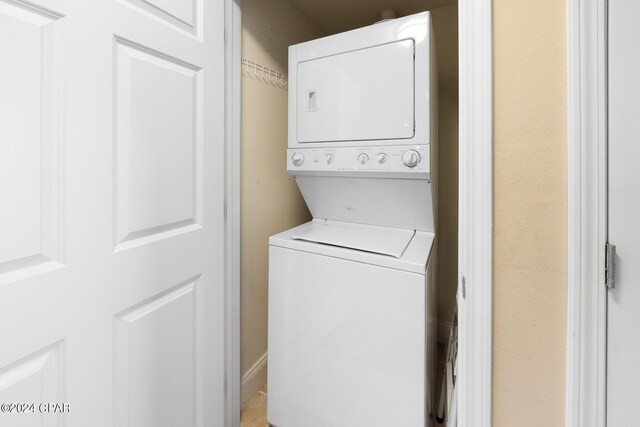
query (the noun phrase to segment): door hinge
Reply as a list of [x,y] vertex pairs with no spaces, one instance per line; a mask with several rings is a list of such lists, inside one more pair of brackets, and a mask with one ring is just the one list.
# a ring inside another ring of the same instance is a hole
[[606,242],[605,249],[605,284],[608,289],[615,289],[615,266],[616,246]]

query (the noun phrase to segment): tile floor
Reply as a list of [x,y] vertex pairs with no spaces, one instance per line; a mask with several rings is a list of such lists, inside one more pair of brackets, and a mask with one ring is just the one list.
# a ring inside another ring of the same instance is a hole
[[[242,411],[241,416],[241,427],[270,427],[266,417],[266,408],[267,400],[266,396],[267,390],[267,384],[265,383],[256,395],[255,394]],[[437,366],[436,383],[436,392],[439,393],[442,375],[444,355],[444,347],[442,344],[438,344]],[[441,426],[446,427],[446,425],[434,423],[434,426]]]

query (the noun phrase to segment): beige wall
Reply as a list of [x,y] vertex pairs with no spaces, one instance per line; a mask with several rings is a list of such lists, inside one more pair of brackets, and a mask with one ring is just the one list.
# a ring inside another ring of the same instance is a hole
[[457,5],[454,5],[431,10],[437,52],[438,70],[438,225],[438,263],[437,267],[438,281],[438,319],[450,323],[456,303],[455,296],[457,283],[458,181],[458,42]]
[[554,0],[494,0],[494,238],[493,423],[494,427],[511,426],[564,426],[566,243],[566,170],[565,111],[566,79],[565,2]]
[[[243,73],[242,80],[242,167],[241,208],[241,371],[243,375],[267,350],[268,236],[309,220],[310,216],[294,181],[286,172],[287,124],[287,91],[264,83]],[[283,72],[287,71],[287,50],[289,45],[322,36],[319,29],[286,0],[242,0],[242,57]]]

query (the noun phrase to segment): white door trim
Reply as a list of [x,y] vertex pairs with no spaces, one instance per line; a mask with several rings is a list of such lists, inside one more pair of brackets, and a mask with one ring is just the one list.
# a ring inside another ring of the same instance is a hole
[[241,194],[240,179],[241,157],[241,9],[241,0],[225,0],[225,147],[225,270],[225,412],[225,426],[230,427],[239,427],[241,410],[240,391],[241,376],[240,371],[240,200]]
[[492,393],[492,156],[493,131],[492,126],[493,91],[492,77],[492,0],[460,0],[459,5],[459,133],[460,137],[459,146],[459,264],[458,303],[459,325],[458,384],[458,420],[462,427],[491,427]]
[[604,248],[607,230],[606,205],[606,107],[607,92],[606,87],[606,0],[568,0],[567,5],[567,64],[568,70],[567,93],[567,173],[568,197],[567,240],[567,340],[566,363],[566,427],[604,427],[606,422],[606,290],[604,284]]

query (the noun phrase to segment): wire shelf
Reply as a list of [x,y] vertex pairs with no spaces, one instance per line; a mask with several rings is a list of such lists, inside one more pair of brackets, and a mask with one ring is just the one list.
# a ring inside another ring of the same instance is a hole
[[242,69],[250,76],[264,82],[280,88],[286,90],[288,89],[288,84],[287,77],[284,73],[271,69],[244,58],[242,58]]

